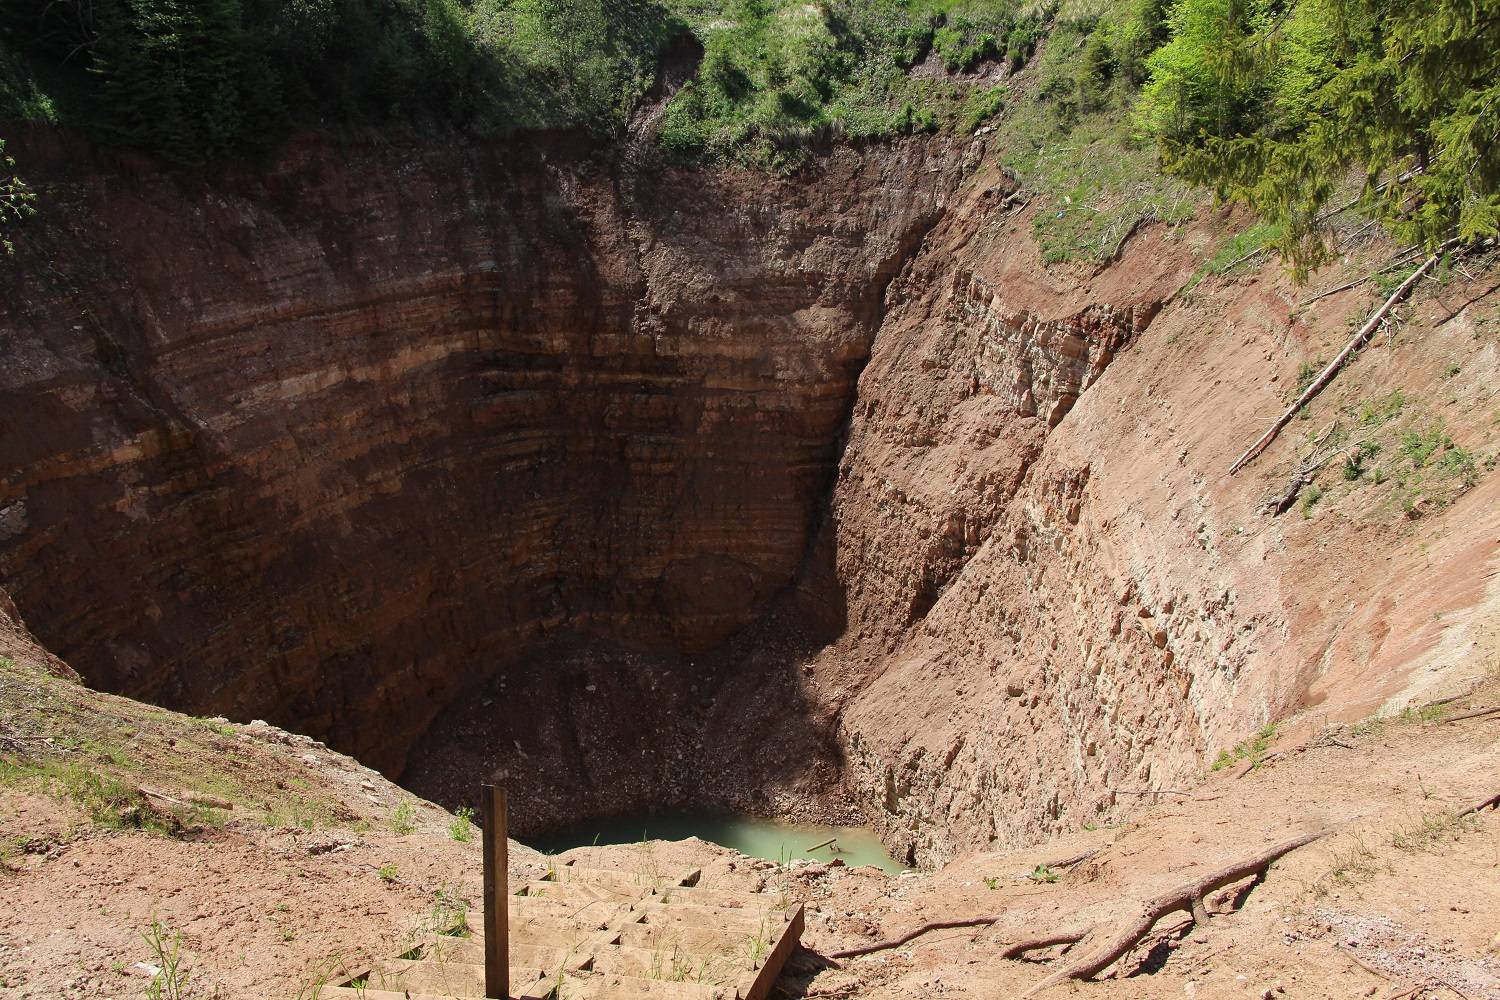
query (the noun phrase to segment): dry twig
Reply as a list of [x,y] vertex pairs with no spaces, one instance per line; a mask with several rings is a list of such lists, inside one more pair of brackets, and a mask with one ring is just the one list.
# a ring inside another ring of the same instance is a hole
[[1450,240],[1444,244],[1409,276],[1371,316],[1334,360],[1318,375],[1308,387],[1260,438],[1237,459],[1229,469],[1229,474],[1234,475],[1265,449],[1304,406],[1327,386],[1357,349],[1365,343],[1380,326],[1388,314],[1437,263],[1448,249],[1457,244],[1457,240]]

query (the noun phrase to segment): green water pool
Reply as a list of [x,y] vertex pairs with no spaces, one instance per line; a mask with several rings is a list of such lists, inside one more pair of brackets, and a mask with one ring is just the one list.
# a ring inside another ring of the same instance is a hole
[[[638,843],[643,840],[680,840],[695,837],[763,859],[782,862],[802,858],[826,862],[838,857],[848,866],[873,865],[892,873],[904,870],[887,852],[874,833],[866,829],[789,823],[749,816],[715,813],[662,812],[615,817],[589,822],[524,841],[530,847],[548,853],[559,853],[576,847]],[[838,854],[828,847],[808,850],[830,839],[837,839]]]

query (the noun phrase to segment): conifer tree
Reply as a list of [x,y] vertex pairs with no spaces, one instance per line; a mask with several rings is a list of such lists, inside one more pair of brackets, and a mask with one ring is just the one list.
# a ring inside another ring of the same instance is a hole
[[[1249,205],[1285,229],[1278,247],[1300,276],[1328,253],[1317,224],[1340,181],[1353,171],[1362,179],[1362,207],[1385,223],[1397,238],[1435,248],[1453,236],[1466,241],[1494,235],[1500,227],[1500,0],[1295,0],[1272,13],[1228,0],[1178,0],[1169,19],[1172,39],[1149,61],[1152,75],[1137,110],[1137,125],[1159,141],[1167,170],[1213,188],[1219,198]],[[1224,31],[1202,30],[1217,19]]]

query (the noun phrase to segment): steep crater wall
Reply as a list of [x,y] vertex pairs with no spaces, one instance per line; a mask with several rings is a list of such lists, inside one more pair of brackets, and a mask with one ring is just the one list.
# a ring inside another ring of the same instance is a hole
[[[42,191],[43,224],[28,228],[18,257],[0,261],[0,420],[0,563],[7,587],[34,630],[93,685],[194,712],[264,718],[326,739],[394,775],[439,710],[502,674],[544,675],[527,650],[569,636],[660,655],[687,691],[693,657],[753,622],[796,577],[825,504],[858,376],[883,313],[883,294],[959,185],[963,146],[935,140],[836,151],[798,180],[651,167],[649,184],[561,138],[505,147],[299,146],[269,173],[177,180],[42,134],[18,145]],[[539,711],[522,694],[497,715]],[[613,725],[639,732],[640,717],[622,710]]]

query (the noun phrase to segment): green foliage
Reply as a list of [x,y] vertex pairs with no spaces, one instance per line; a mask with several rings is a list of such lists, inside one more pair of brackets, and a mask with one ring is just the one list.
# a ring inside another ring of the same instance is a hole
[[1326,362],[1319,358],[1318,362],[1304,361],[1299,366],[1294,384],[1291,389],[1291,399],[1296,400],[1302,396],[1326,366]]
[[396,882],[399,877],[399,870],[397,865],[392,863],[381,866],[376,873],[378,877],[382,882],[389,884]]
[[465,938],[470,936],[470,929],[468,921],[469,906],[452,886],[444,886],[434,892],[434,901],[429,914],[430,928],[439,935]]
[[1379,445],[1370,441],[1364,441],[1357,445],[1346,457],[1341,468],[1342,479],[1351,482],[1361,479],[1365,475],[1367,461],[1378,453],[1380,449]]
[[1232,750],[1221,750],[1212,765],[1210,770],[1219,771],[1241,760],[1250,760],[1252,768],[1258,766],[1263,761],[1270,746],[1279,733],[1279,723],[1268,723],[1260,728],[1253,737],[1236,745]]
[[1300,497],[1300,510],[1304,518],[1310,517],[1313,507],[1322,499],[1324,491],[1318,484],[1314,483],[1307,486]]
[[1037,864],[1027,876],[1033,882],[1040,884],[1047,884],[1056,883],[1059,878],[1058,873],[1045,864]]
[[15,159],[5,154],[5,142],[0,138],[0,249],[8,255],[14,253],[14,244],[7,234],[12,227],[34,213],[35,195],[23,180],[13,174],[4,176],[15,168]]
[[1431,704],[1424,706],[1408,706],[1402,709],[1398,717],[1398,721],[1422,723],[1427,722],[1440,721],[1447,715],[1448,709],[1446,705],[1436,704]]
[[145,806],[137,790],[96,766],[48,759],[32,760],[11,756],[0,756],[0,785],[29,787],[50,795],[71,800],[85,812],[95,826],[104,829],[141,829],[163,834],[177,833],[181,829],[168,818]]
[[997,115],[1003,110],[1007,94],[1006,87],[992,87],[984,89],[974,89],[964,103],[960,115],[960,126],[964,132],[972,132]]
[[415,810],[410,800],[401,800],[393,809],[389,818],[389,825],[393,833],[399,836],[407,836],[416,829]]
[[449,835],[452,840],[466,844],[472,840],[472,821],[475,814],[474,809],[467,807],[460,807],[456,813],[448,828]]
[[1358,418],[1361,425],[1367,427],[1379,427],[1400,415],[1406,405],[1406,398],[1403,390],[1397,389],[1380,399],[1362,404]]
[[1398,239],[1434,248],[1453,235],[1470,242],[1500,230],[1500,0],[1176,0],[1167,19],[1171,39],[1145,62],[1150,75],[1135,112],[1137,129],[1157,142],[1167,171],[1213,189],[1219,200],[1244,203],[1286,229],[1276,246],[1300,276],[1330,253],[1317,226],[1321,214],[1350,170],[1362,175],[1361,207],[1386,225]]
[[874,138],[933,131],[952,123],[969,131],[1000,111],[1004,97],[991,89],[978,95],[910,74],[912,67],[934,53],[950,73],[963,73],[983,60],[1004,58],[1019,66],[1030,55],[1046,26],[1042,9],[1023,10],[1015,0],[832,0],[816,5],[789,0],[732,0],[692,14],[683,10],[705,47],[699,71],[668,106],[659,136],[666,152],[680,159],[718,156],[787,170],[801,163],[811,142],[824,135]]
[[1045,48],[1026,72],[1033,77],[1031,87],[1017,89],[999,122],[993,146],[1040,204],[1032,220],[1046,263],[1109,260],[1119,251],[1126,237],[1146,222],[1179,223],[1191,216],[1195,203],[1188,185],[1159,173],[1154,148],[1136,139],[1122,123],[1123,111],[1134,101],[1146,57],[1165,35],[1159,0],[1106,4],[1091,0],[1069,0],[1058,7]]
[[173,167],[194,168],[265,155],[296,127],[350,130],[462,129],[482,135],[521,128],[585,127],[605,136],[622,133],[629,111],[651,83],[659,47],[682,25],[653,0],[177,0],[13,0],[0,15],[0,116],[80,125],[117,145],[147,151]]
[[147,930],[140,935],[152,952],[152,963],[158,970],[146,987],[145,994],[148,1000],[185,1000],[190,995],[188,989],[189,971],[183,967],[181,954],[182,936],[181,931],[173,931],[154,918]]

